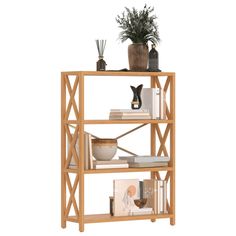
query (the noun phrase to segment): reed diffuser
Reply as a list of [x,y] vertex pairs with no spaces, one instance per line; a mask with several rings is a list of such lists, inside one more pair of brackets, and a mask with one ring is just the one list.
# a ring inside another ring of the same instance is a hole
[[105,71],[106,69],[106,63],[103,59],[104,52],[106,44],[106,40],[95,40],[96,42],[97,47],[99,56],[99,60],[97,62],[97,71]]

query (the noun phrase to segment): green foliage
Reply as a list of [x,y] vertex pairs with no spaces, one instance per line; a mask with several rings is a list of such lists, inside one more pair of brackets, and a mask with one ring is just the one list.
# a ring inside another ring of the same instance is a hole
[[149,7],[145,4],[144,9],[139,11],[133,7],[131,10],[129,8],[125,7],[125,11],[120,15],[116,16],[116,20],[122,30],[119,35],[120,40],[123,42],[129,39],[134,43],[142,43],[147,44],[148,41],[152,42],[153,44],[157,44],[160,40],[159,36],[158,27],[156,21],[157,17],[154,15],[150,15],[154,11],[154,7]]

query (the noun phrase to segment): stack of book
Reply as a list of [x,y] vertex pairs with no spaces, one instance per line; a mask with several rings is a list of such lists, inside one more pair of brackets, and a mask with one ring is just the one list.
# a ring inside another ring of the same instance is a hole
[[121,120],[126,119],[151,119],[151,116],[148,109],[136,109],[138,110],[130,109],[112,109],[110,110],[109,119],[112,120],[117,120],[117,119]]
[[93,168],[96,169],[101,169],[118,168],[128,168],[129,166],[128,162],[126,161],[128,160],[119,160],[113,159],[115,160],[105,161],[93,161]]
[[126,160],[128,163],[130,168],[148,167],[157,167],[168,166],[168,163],[170,159],[170,157],[166,156],[119,156],[119,159],[122,160]]

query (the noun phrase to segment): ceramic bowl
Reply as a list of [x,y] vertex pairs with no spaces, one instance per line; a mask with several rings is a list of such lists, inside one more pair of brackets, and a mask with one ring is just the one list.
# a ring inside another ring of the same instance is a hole
[[92,139],[92,152],[95,159],[101,161],[108,161],[112,159],[116,153],[117,149],[117,140],[115,139]]
[[146,205],[147,201],[147,198],[144,198],[140,199],[135,199],[134,202],[137,207],[142,208]]

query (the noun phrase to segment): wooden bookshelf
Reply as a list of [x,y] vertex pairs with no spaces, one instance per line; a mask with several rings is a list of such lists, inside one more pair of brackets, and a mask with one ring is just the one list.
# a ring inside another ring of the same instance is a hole
[[[79,231],[84,232],[84,225],[88,223],[111,222],[133,220],[151,220],[153,223],[156,219],[169,218],[171,226],[175,224],[175,73],[171,72],[144,72],[98,71],[70,71],[61,73],[61,227],[65,228],[67,222],[74,222],[79,224]],[[161,179],[160,171],[166,174],[164,178],[169,184],[169,195],[167,203],[168,214],[139,215],[137,216],[112,216],[109,214],[103,214],[85,215],[84,206],[86,199],[84,199],[84,176],[90,174],[128,173],[131,172],[137,172],[137,177],[139,172],[150,172],[150,178],[157,179]],[[106,76],[119,76],[120,78],[135,77],[141,77],[150,81],[150,87],[155,88],[162,88],[168,94],[167,111],[167,120],[154,120],[150,119],[144,120],[84,120],[84,80],[95,76],[103,77]],[[104,125],[131,124],[136,124],[141,126],[130,131],[130,132],[146,125],[150,125],[150,155],[170,155],[170,160],[168,166],[147,168],[130,168],[108,169],[100,169],[84,170],[84,162],[83,158],[78,158],[84,156],[84,152],[83,148],[78,149],[78,156],[75,146],[75,142],[79,137],[79,146],[84,147],[84,134],[86,125]],[[74,169],[69,168],[69,163],[73,155],[77,165]],[[75,196],[75,193],[78,188],[79,196]],[[159,81],[164,78],[164,84]],[[165,126],[164,130],[160,128],[161,126]],[[73,126],[73,132],[70,130]],[[73,112],[73,118],[71,115]]]

